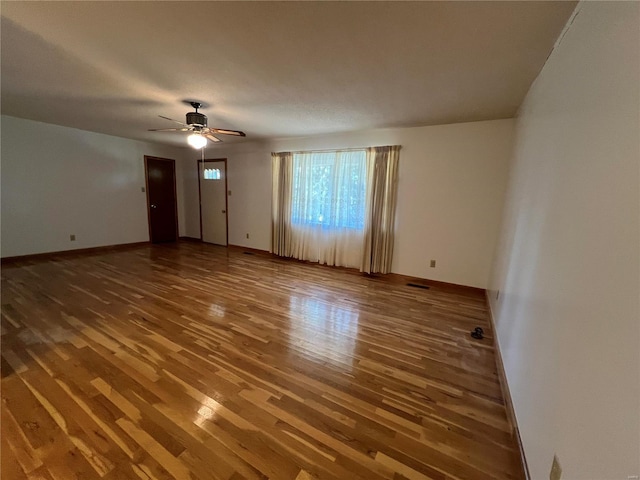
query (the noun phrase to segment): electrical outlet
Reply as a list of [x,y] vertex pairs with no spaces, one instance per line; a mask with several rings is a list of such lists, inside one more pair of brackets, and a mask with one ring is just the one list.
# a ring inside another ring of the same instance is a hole
[[249,238],[249,233],[246,233],[246,238],[249,239],[250,237]]
[[562,470],[557,455],[554,454],[554,456],[549,477],[550,480],[561,480]]
[[76,240],[76,236],[75,234],[71,234],[70,237],[70,241],[74,241]]
[[431,268],[435,268],[436,266],[436,260],[431,260],[430,262],[430,266]]

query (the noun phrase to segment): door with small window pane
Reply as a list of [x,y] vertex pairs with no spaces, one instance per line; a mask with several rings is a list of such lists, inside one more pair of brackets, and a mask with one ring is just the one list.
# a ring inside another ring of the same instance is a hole
[[206,160],[198,162],[199,170],[200,202],[201,230],[201,237],[202,241],[219,245],[227,246],[227,197],[226,174],[226,159],[220,159],[218,160]]

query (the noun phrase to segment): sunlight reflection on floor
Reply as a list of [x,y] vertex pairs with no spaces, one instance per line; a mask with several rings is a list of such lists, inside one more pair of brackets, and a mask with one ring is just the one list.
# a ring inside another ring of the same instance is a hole
[[206,421],[214,418],[216,411],[220,405],[220,404],[208,398],[203,398],[203,403],[197,412],[197,416],[194,420],[194,424],[201,427]]
[[310,296],[291,296],[289,304],[289,315],[291,320],[290,331],[291,343],[304,356],[324,362],[347,364],[351,367],[358,334],[359,311],[334,305],[328,300]]

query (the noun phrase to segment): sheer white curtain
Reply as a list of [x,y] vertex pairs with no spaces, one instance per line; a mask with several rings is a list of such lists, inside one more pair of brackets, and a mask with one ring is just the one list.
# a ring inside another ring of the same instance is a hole
[[295,258],[337,266],[360,267],[363,248],[366,181],[366,150],[359,150],[328,152],[306,152],[293,154],[293,176],[291,198],[290,255]]

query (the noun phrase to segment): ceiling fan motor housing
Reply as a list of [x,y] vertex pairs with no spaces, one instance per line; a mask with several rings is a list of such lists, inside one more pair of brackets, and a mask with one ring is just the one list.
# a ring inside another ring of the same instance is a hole
[[207,126],[207,116],[203,114],[196,112],[190,112],[186,114],[186,123],[189,125],[197,125],[205,127]]

